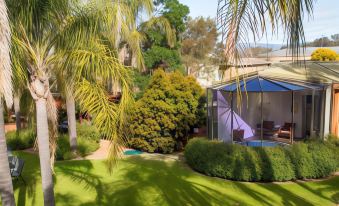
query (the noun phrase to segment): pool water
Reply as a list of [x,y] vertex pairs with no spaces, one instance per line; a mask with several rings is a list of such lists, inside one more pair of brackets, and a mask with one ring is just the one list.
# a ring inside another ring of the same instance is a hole
[[131,150],[126,150],[124,151],[124,155],[137,155],[142,154],[142,152],[138,150],[130,149]]
[[269,147],[282,146],[287,145],[284,143],[269,141],[263,141],[261,142],[260,140],[256,140],[254,141],[240,142],[239,144],[246,146],[255,147],[261,147],[261,146],[265,147]]

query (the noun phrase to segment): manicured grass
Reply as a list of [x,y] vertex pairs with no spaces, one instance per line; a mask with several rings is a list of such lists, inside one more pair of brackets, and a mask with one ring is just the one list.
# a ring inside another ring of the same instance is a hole
[[[192,171],[182,163],[173,161],[166,161],[147,160],[137,156],[122,160],[114,171],[112,175],[108,174],[104,161],[65,161],[56,163],[55,194],[58,205],[80,205],[84,206],[101,205],[126,205],[130,206],[137,205],[169,205],[173,206],[194,205],[277,205],[322,205],[322,206],[339,204],[339,177],[317,182],[272,184],[273,183],[246,183],[223,180],[204,176]],[[42,205],[42,194],[38,158],[34,155],[23,153],[18,153],[26,162],[24,169],[24,177],[28,186],[19,181],[14,183],[16,200],[18,205]]]

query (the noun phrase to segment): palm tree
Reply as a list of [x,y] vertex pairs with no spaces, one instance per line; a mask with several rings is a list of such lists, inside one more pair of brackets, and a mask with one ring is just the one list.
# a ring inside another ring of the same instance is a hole
[[[108,19],[112,19],[108,7],[99,7],[91,2],[85,5],[73,5],[78,2],[64,0],[56,1],[50,0],[37,0],[27,8],[24,0],[12,2],[12,9],[11,15],[13,24],[12,28],[14,35],[13,57],[15,64],[18,68],[26,68],[25,79],[29,82],[27,86],[36,104],[37,126],[37,136],[45,205],[55,205],[52,174],[52,167],[55,149],[56,129],[56,122],[57,116],[54,102],[49,85],[51,75],[56,76],[60,74],[66,77],[64,81],[65,87],[72,88],[72,92],[82,108],[93,115],[93,123],[103,135],[114,142],[110,155],[111,166],[121,153],[122,145],[125,141],[123,130],[126,122],[126,112],[131,100],[129,71],[116,58],[116,52],[112,46],[113,42],[103,37],[101,28],[111,28]],[[114,80],[122,86],[123,94],[119,104],[110,103],[105,89],[109,80]]]
[[4,118],[3,111],[4,113],[3,104],[3,100],[5,99],[8,106],[10,106],[12,102],[12,90],[11,79],[12,71],[11,73],[10,48],[10,29],[8,20],[7,11],[6,5],[4,0],[0,0],[0,36],[1,34],[0,42],[0,46],[1,50],[0,55],[1,62],[0,63],[0,95],[1,93],[0,102],[0,188],[2,204],[7,206],[15,206],[15,200],[14,198],[12,181],[10,173],[5,135]]

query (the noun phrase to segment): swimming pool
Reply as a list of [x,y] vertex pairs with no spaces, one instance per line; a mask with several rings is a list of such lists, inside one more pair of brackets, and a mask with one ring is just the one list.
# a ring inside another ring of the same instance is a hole
[[238,143],[245,146],[256,147],[262,147],[260,146],[267,147],[284,146],[288,144],[284,143],[271,141],[265,141],[265,140],[261,142],[260,140],[254,140],[252,141],[240,142]]
[[131,149],[126,150],[124,151],[124,155],[138,155],[144,153],[142,151]]

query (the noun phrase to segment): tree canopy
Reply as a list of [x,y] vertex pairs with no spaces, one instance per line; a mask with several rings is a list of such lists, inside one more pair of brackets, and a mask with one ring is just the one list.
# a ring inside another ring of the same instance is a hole
[[182,58],[187,70],[190,74],[199,70],[200,66],[207,63],[211,63],[211,57],[213,56],[213,52],[216,47],[216,45],[218,34],[217,29],[215,23],[213,19],[209,18],[198,17],[194,19],[190,18],[188,20],[185,32],[183,32],[182,39],[182,49],[181,47]]
[[186,5],[182,4],[177,0],[158,0],[154,2],[156,8],[154,13],[160,17],[169,21],[169,25],[175,32],[175,44],[171,45],[168,40],[168,35],[165,35],[165,31],[162,29],[160,25],[155,25],[150,28],[148,28],[144,31],[146,40],[143,44],[143,49],[145,57],[146,67],[150,70],[155,69],[159,67],[166,68],[172,71],[179,68],[181,64],[180,53],[180,42],[182,33],[186,28],[186,23],[189,13],[189,9]]

